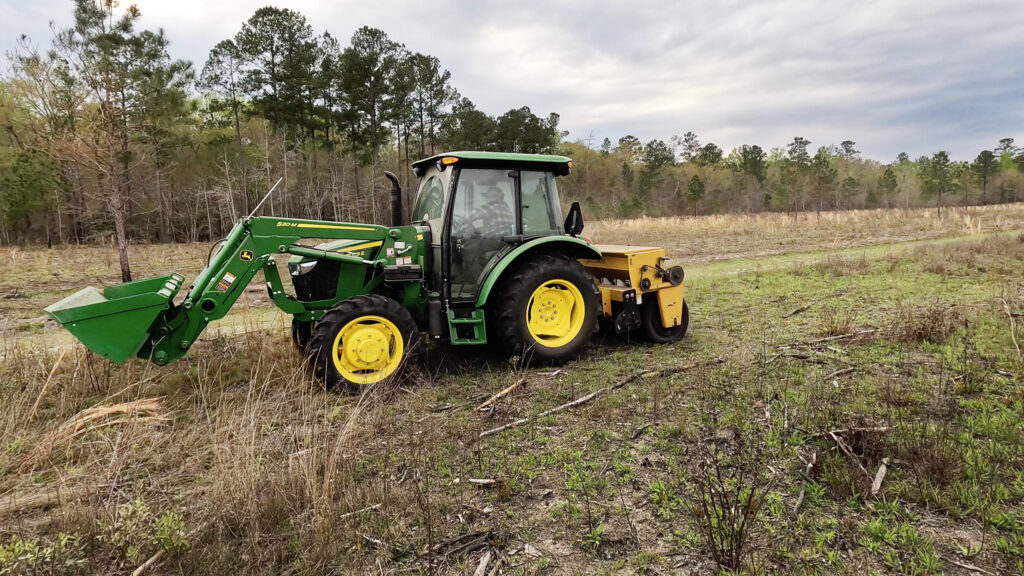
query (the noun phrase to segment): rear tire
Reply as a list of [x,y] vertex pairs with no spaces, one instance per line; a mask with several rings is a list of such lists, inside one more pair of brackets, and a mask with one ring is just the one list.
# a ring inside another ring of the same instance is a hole
[[311,358],[314,373],[327,387],[342,386],[353,391],[390,379],[400,377],[408,365],[415,362],[419,352],[419,331],[410,313],[398,301],[379,295],[361,295],[342,301],[327,311],[314,328],[306,348],[306,354]]
[[557,365],[579,356],[594,330],[601,309],[599,292],[592,277],[578,261],[570,257],[552,254],[540,254],[520,263],[513,269],[491,301],[491,321],[498,341],[508,355],[521,355],[527,363],[538,365]]
[[688,328],[689,316],[688,306],[684,299],[680,322],[677,326],[666,328],[662,326],[660,309],[657,302],[657,294],[650,294],[641,307],[641,332],[648,341],[661,344],[675,342],[683,338]]

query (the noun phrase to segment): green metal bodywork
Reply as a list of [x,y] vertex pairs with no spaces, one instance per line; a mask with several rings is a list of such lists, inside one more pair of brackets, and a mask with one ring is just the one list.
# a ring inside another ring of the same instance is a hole
[[[402,256],[423,267],[425,255],[423,237],[425,229],[418,226],[387,227],[370,225],[278,218],[255,217],[240,220],[180,303],[172,302],[183,280],[179,274],[105,288],[102,292],[92,287],[84,289],[47,308],[46,312],[92,350],[116,362],[122,363],[133,355],[164,364],[183,356],[210,322],[220,319],[226,314],[258,272],[263,272],[271,299],[277,307],[301,320],[314,321],[337,302],[359,294],[385,293],[403,303],[417,321],[425,323],[427,294],[421,281],[387,282],[383,273],[384,267],[396,263],[395,243],[404,243]],[[275,258],[278,254],[338,262],[340,266],[338,290],[332,299],[304,302],[286,293]],[[364,252],[368,257],[304,246],[299,242],[309,238],[380,242],[379,246]]]
[[[302,322],[316,322],[339,301],[363,294],[382,294],[398,301],[408,309],[422,331],[430,329],[429,302],[438,302],[443,287],[437,285],[435,254],[430,241],[431,230],[426,223],[392,227],[364,224],[253,216],[239,221],[181,300],[174,302],[185,279],[177,274],[98,289],[88,287],[46,308],[46,312],[90,349],[120,364],[134,355],[163,365],[183,356],[210,322],[223,318],[257,274],[262,271],[271,300],[278,308]],[[582,239],[564,234],[521,239],[501,250],[485,268],[475,301],[443,302],[443,333],[432,336],[449,339],[454,345],[486,343],[485,310],[489,298],[509,267],[539,251],[552,251],[580,258],[602,258],[599,251]],[[419,161],[413,165],[418,174],[447,157],[455,157],[459,168],[466,166],[507,167],[548,171],[557,174],[567,174],[571,163],[567,157],[479,152],[450,152]],[[303,300],[286,292],[276,256],[288,256],[287,267],[298,276],[304,267],[337,266],[337,280],[329,295],[316,292],[325,298]]]
[[477,307],[482,308],[486,305],[492,289],[498,284],[503,273],[523,255],[541,249],[546,249],[579,258],[601,259],[601,253],[584,239],[567,236],[548,236],[536,238],[514,248],[495,262],[482,285],[476,303]]

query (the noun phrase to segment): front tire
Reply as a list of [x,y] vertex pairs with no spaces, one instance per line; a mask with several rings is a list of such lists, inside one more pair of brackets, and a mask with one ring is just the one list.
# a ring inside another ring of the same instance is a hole
[[313,322],[309,321],[303,321],[293,318],[292,323],[291,332],[293,343],[300,352],[304,352],[312,335],[313,327]]
[[592,277],[578,261],[567,256],[542,253],[517,265],[505,281],[491,307],[496,338],[508,354],[521,356],[529,363],[541,365],[558,365],[579,356],[594,329],[600,310],[600,297]]
[[401,375],[405,367],[414,361],[419,352],[419,331],[411,315],[398,301],[379,295],[363,295],[341,301],[327,311],[314,328],[305,351],[311,359],[315,375],[329,387],[341,386],[354,391]]

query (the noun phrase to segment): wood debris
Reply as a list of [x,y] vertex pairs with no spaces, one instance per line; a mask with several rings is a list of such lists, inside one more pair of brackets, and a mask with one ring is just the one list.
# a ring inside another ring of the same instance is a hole
[[871,488],[871,493],[873,496],[878,494],[887,472],[888,467],[890,464],[890,458],[883,458],[874,478]]
[[866,477],[871,478],[872,476],[868,470],[864,467],[859,458],[845,442],[834,432],[830,432],[829,437],[833,440],[843,453],[855,463],[865,475]]
[[484,410],[498,400],[506,396],[522,384],[526,382],[526,378],[519,378],[509,386],[494,394],[476,408],[477,412]]
[[343,514],[337,518],[338,520],[342,520],[362,513],[378,509],[383,505],[379,503],[355,511]]
[[491,561],[492,556],[492,552],[489,550],[484,553],[474,573],[474,576],[486,576],[487,572],[487,568]]
[[646,370],[632,375],[614,384],[599,389],[586,395],[556,407],[540,413],[536,416],[519,419],[499,427],[481,432],[479,436],[482,438],[524,425],[534,419],[539,419],[589,402],[609,391],[620,388],[640,378],[661,377],[674,373],[686,371],[701,366],[705,366],[723,363],[721,357],[710,361],[694,363],[660,370]]

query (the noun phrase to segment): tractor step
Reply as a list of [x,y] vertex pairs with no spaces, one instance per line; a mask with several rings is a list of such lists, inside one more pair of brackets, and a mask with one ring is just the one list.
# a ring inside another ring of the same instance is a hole
[[456,317],[454,311],[450,309],[447,312],[451,343],[454,345],[468,345],[485,344],[487,340],[486,336],[485,313],[483,309],[474,309],[468,317]]

